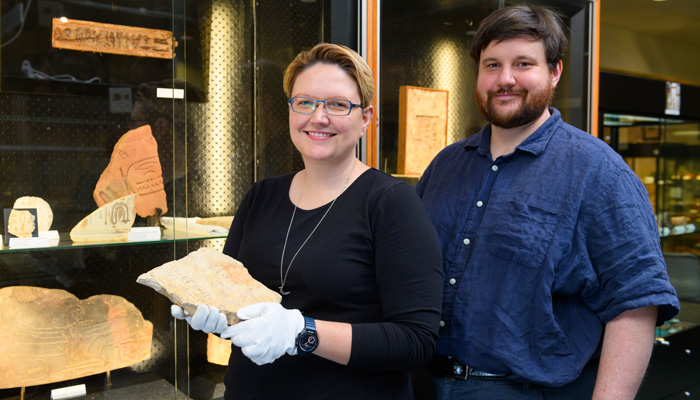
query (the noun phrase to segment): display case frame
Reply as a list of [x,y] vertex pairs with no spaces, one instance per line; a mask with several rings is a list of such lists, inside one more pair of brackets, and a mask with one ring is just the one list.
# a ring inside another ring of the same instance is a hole
[[[18,197],[38,196],[50,204],[54,217],[48,242],[27,240],[0,247],[0,289],[27,286],[68,292],[81,302],[101,293],[122,297],[135,306],[153,326],[151,357],[131,366],[28,387],[0,386],[0,399],[49,398],[53,390],[81,386],[88,397],[136,398],[217,399],[223,396],[223,378],[226,368],[207,359],[207,335],[189,330],[187,323],[172,318],[168,299],[135,281],[140,274],[205,246],[222,250],[228,227],[202,228],[204,218],[231,217],[253,181],[299,169],[302,164],[288,137],[287,104],[282,89],[282,71],[296,54],[322,41],[335,42],[357,49],[359,26],[358,1],[289,2],[284,5],[237,0],[73,1],[1,0],[0,11],[3,21],[0,52],[0,179],[2,208],[12,208]],[[94,189],[115,153],[115,144],[130,130],[148,124],[156,141],[168,211],[144,216],[137,215],[130,233],[142,232],[119,241],[98,240],[80,243],[70,238],[70,231],[85,217],[98,209]],[[177,42],[172,59],[51,47],[51,20],[64,16],[70,19],[171,32]],[[77,341],[62,338],[56,345],[73,355],[88,351]],[[2,330],[23,329],[42,331],[39,323],[28,327],[20,321],[1,319]],[[16,371],[2,370],[3,378]],[[169,225],[160,217],[171,217]]]

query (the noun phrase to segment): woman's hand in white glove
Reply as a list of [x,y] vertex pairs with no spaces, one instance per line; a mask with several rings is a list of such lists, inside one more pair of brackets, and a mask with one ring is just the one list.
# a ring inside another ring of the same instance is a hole
[[292,355],[296,354],[296,339],[299,333],[304,329],[305,323],[304,318],[299,310],[287,310],[280,303],[266,302],[249,305],[238,310],[237,315],[242,321],[225,329],[220,336],[226,339],[230,339],[236,346],[240,347],[244,355],[259,365],[271,363],[286,353]]
[[193,329],[202,331],[206,333],[212,333],[219,334],[228,327],[227,318],[225,314],[219,312],[217,308],[213,306],[208,306],[201,304],[197,307],[196,312],[191,316],[185,315],[184,310],[179,305],[171,305],[171,313],[174,318],[186,320]]

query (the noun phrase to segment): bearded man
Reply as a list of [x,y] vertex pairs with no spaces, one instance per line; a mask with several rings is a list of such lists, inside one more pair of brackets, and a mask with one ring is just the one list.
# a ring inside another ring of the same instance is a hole
[[653,210],[644,186],[619,155],[602,141],[562,121],[560,112],[549,106],[562,73],[562,61],[567,44],[561,19],[550,8],[514,6],[495,11],[480,24],[470,52],[477,65],[476,102],[487,123],[478,133],[439,152],[421,178],[416,188],[439,234],[443,255],[443,306],[440,334],[429,374],[437,399],[634,399],[648,364],[654,341],[654,328],[679,313],[679,302],[666,272]]

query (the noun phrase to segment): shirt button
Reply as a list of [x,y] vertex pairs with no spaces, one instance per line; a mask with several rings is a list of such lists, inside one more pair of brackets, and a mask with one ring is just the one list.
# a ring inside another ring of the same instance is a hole
[[456,279],[452,278],[449,281],[450,285],[452,285],[456,284]]
[[483,202],[481,201],[477,201],[476,205],[477,207],[481,207],[483,206]]
[[493,165],[491,168],[494,172],[498,170],[498,166],[497,165]]
[[470,239],[466,238],[463,241],[464,245],[469,245],[470,243]]
[[445,322],[441,320],[439,323],[440,328],[441,327],[444,327],[445,326]]

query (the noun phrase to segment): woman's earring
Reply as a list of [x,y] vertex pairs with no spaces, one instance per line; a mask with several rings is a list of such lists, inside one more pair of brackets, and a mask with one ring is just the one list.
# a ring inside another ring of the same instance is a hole
[[365,131],[361,131],[360,137],[364,137],[364,136],[366,132]]

